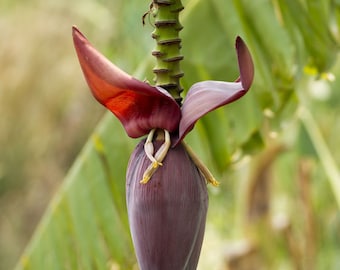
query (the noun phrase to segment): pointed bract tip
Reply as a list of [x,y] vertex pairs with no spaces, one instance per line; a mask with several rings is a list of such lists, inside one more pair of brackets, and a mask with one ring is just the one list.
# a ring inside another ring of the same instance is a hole
[[73,37],[78,36],[84,37],[84,36],[80,31],[76,25],[73,25],[72,28],[72,35]]
[[240,80],[244,89],[247,90],[249,89],[252,83],[254,76],[254,66],[250,52],[242,38],[238,35],[235,42],[235,45],[237,53],[238,61],[240,73]]
[[73,40],[80,64],[89,87],[97,100],[117,116],[122,123],[128,135],[134,138],[142,136],[148,133],[151,129],[156,128],[165,129],[171,132],[176,131],[181,116],[181,112],[179,107],[175,100],[164,90],[150,85],[136,79],[119,68],[112,63],[103,55],[93,47],[83,34],[79,31],[77,27],[73,25],[72,30]]
[[237,55],[240,74],[239,78],[234,82],[206,81],[195,83],[189,90],[182,106],[182,116],[179,127],[179,134],[177,138],[173,143],[173,147],[177,145],[194,126],[196,122],[200,118],[209,112],[217,108],[235,101],[247,93],[252,83],[254,75],[254,65],[249,51],[243,40],[238,36],[236,39],[235,44]]

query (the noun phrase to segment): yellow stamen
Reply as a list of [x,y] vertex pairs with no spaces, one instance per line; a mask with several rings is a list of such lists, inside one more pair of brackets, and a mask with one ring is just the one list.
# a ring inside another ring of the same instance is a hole
[[152,163],[152,167],[156,169],[160,166],[164,165],[160,162],[156,161],[155,161],[153,162]]
[[155,155],[156,156],[152,156],[154,147],[153,149],[152,140],[154,135],[155,129],[151,130],[148,136],[144,146],[145,152],[148,157],[152,162],[145,171],[143,175],[143,179],[139,183],[145,184],[149,181],[158,168],[158,167],[163,165],[162,162],[166,156],[167,153],[171,145],[170,135],[168,131],[164,130],[165,137],[164,142],[158,150]]
[[217,187],[220,183],[217,181],[209,170],[203,163],[199,158],[193,151],[189,145],[187,145],[183,140],[182,143],[192,160],[198,168],[208,183],[211,183],[212,185]]
[[149,182],[148,181],[150,180],[150,177],[148,176],[143,176],[143,178],[140,182],[141,184],[145,184]]

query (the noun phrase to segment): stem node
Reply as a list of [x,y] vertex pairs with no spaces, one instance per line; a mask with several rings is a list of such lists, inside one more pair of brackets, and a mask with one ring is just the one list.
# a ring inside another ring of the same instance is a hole
[[156,85],[163,88],[168,91],[179,104],[180,106],[182,99],[180,95],[183,90],[180,84],[180,79],[184,74],[180,68],[180,62],[184,57],[180,54],[181,44],[181,40],[179,36],[179,33],[183,28],[179,21],[179,12],[184,9],[180,0],[153,0],[151,13],[154,18],[154,23],[155,29],[152,34],[152,38],[156,39],[156,48],[151,54],[156,57],[157,63],[153,71],[155,75],[154,81]]

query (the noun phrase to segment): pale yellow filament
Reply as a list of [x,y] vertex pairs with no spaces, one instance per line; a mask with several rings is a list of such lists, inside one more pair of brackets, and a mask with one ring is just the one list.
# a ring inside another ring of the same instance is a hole
[[209,170],[203,163],[199,158],[194,152],[189,145],[187,145],[183,140],[182,143],[192,160],[198,168],[202,174],[205,178],[207,182],[212,184],[214,186],[219,186],[220,183],[217,181]]
[[143,178],[140,182],[140,183],[145,184],[149,181],[154,173],[155,173],[159,166],[162,166],[162,162],[166,156],[169,149],[171,145],[170,135],[168,131],[167,130],[163,130],[165,135],[164,138],[164,142],[158,150],[155,155],[153,157],[154,149],[152,142],[155,131],[155,129],[154,129],[150,131],[150,132],[145,143],[144,148],[145,152],[147,156],[152,162],[147,168],[143,174]]

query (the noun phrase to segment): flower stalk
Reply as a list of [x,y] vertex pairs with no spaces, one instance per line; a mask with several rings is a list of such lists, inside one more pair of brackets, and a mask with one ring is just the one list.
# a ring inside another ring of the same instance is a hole
[[155,76],[154,80],[156,85],[168,91],[180,106],[182,99],[180,95],[183,89],[180,85],[180,79],[184,74],[180,68],[180,62],[184,57],[180,54],[181,44],[181,40],[179,36],[179,33],[183,28],[179,21],[179,13],[184,8],[180,0],[153,0],[150,12],[153,16],[155,29],[152,34],[152,36],[156,41],[156,47],[152,54],[157,60],[156,66],[153,70]]
[[240,37],[236,38],[235,46],[239,65],[240,76],[234,82],[214,81],[203,81],[192,84],[182,104],[180,78],[184,75],[180,68],[180,62],[184,57],[180,54],[181,40],[178,35],[182,27],[178,20],[179,14],[183,7],[180,0],[153,0],[148,14],[153,15],[155,28],[151,36],[156,40],[156,47],[152,54],[158,59],[154,70],[156,86],[138,80],[116,66],[97,50],[74,25],[73,30],[73,39],[80,64],[88,84],[95,98],[118,118],[124,127],[128,136],[136,138],[149,134],[146,139],[141,141],[131,155],[127,170],[126,181],[126,197],[130,228],[140,270],[172,270],[177,269],[196,270],[203,240],[208,203],[207,182],[218,186],[218,183],[206,167],[183,141],[184,137],[194,128],[196,122],[203,116],[215,109],[235,101],[248,92],[254,76],[253,63],[248,48]]

